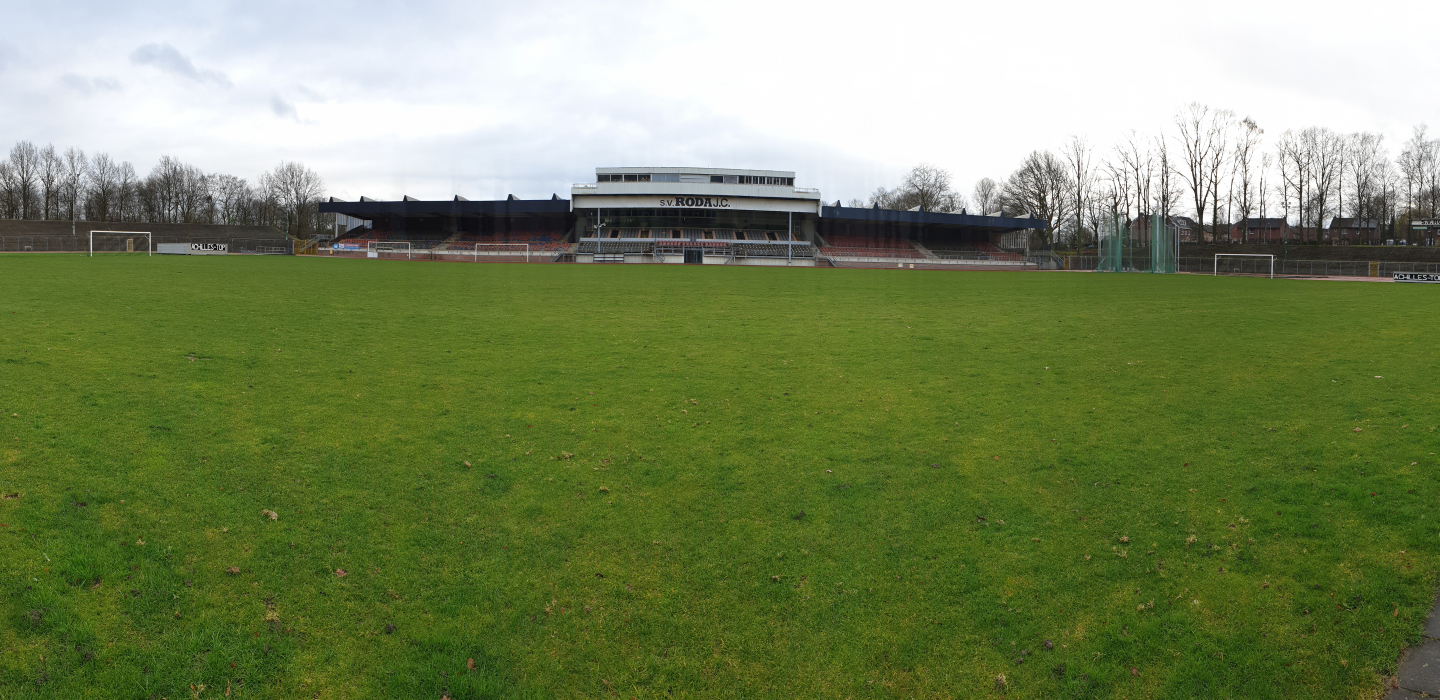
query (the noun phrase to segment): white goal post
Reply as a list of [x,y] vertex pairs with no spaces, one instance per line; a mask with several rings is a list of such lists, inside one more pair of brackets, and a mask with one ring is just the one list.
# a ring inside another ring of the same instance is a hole
[[1213,272],[1212,276],[1218,276],[1218,261],[1220,257],[1244,257],[1269,258],[1269,277],[1273,279],[1274,275],[1274,254],[1225,254],[1223,253],[1215,255],[1213,267],[1212,268]]
[[[103,234],[128,235],[136,236],[143,235],[147,238],[147,255],[153,256],[154,248],[151,232],[129,231],[91,230],[89,233],[89,256],[93,258],[94,252],[94,235],[98,233]],[[132,250],[126,252],[134,252]]]

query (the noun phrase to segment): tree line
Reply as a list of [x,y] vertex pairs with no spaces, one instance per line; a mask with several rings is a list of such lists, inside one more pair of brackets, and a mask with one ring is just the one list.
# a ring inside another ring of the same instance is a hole
[[1093,244],[1106,222],[1128,222],[1145,215],[1192,217],[1200,231],[1214,232],[1214,240],[1228,240],[1231,225],[1257,218],[1282,218],[1294,231],[1294,240],[1320,242],[1332,217],[1373,221],[1382,238],[1407,239],[1410,219],[1440,217],[1440,138],[1429,138],[1426,125],[1417,126],[1394,159],[1380,134],[1362,132],[1343,134],[1324,127],[1287,130],[1267,144],[1265,131],[1250,117],[1239,118],[1231,111],[1191,102],[1174,117],[1174,130],[1146,136],[1133,131],[1108,149],[1099,151],[1082,137],[1073,137],[1057,151],[1032,151],[1006,179],[980,178],[969,197],[953,189],[949,172],[929,164],[917,165],[895,189],[878,188],[867,200],[852,199],[850,205],[948,212],[1026,216],[1046,221],[1045,229],[1036,232],[1037,244],[1082,247]]
[[104,152],[89,156],[74,146],[61,151],[50,145],[40,147],[29,141],[19,141],[0,162],[0,219],[69,220],[271,226],[303,239],[334,225],[330,215],[322,215],[317,208],[325,190],[322,177],[298,162],[283,162],[251,182],[233,175],[208,172],[169,156],[163,156],[145,177],[140,176],[130,162],[117,162]]

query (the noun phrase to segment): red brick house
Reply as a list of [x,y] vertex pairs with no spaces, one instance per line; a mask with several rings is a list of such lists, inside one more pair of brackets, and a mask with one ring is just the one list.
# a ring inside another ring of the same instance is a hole
[[1286,240],[1297,241],[1298,237],[1284,218],[1248,218],[1231,225],[1231,238],[1243,243],[1281,243]]
[[1330,242],[1342,245],[1375,245],[1380,243],[1380,223],[1376,220],[1334,217],[1331,221],[1326,233],[1326,238]]

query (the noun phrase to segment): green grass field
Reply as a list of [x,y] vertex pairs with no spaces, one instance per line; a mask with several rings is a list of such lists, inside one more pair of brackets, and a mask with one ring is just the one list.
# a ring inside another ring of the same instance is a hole
[[293,258],[0,255],[0,698],[337,698],[679,697],[1377,698],[1401,648],[1416,640],[1435,595],[1440,556],[1438,292],[1433,286],[1179,276],[426,263]]

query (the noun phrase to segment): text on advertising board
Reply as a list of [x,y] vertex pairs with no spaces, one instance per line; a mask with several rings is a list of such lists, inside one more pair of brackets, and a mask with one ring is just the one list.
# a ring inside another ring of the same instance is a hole
[[714,197],[696,197],[687,196],[670,199],[660,199],[660,207],[715,208],[730,208],[728,198]]
[[192,251],[204,251],[225,252],[228,244],[222,243],[191,243],[190,247]]
[[1409,273],[1395,272],[1392,277],[1392,281],[1397,282],[1439,283],[1440,283],[1440,273]]

